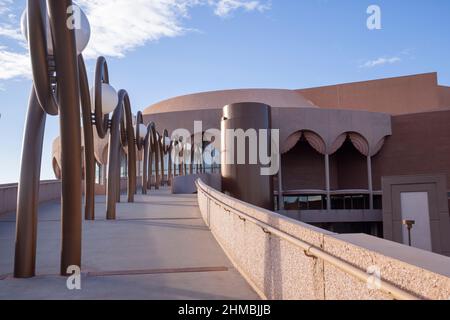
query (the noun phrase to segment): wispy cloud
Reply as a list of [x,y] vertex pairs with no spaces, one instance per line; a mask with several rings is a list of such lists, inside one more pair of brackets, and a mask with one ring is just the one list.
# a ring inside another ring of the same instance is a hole
[[18,53],[10,51],[5,47],[0,46],[0,80],[7,80],[15,78],[30,78],[30,60],[28,54],[24,53]]
[[0,36],[6,37],[11,39],[19,41],[23,41],[23,37],[21,33],[19,28],[15,28],[15,27],[9,24],[0,24]]
[[0,0],[0,14],[10,13],[12,11],[11,7],[13,3],[13,0]]
[[397,56],[392,56],[394,57],[380,57],[376,59],[372,60],[369,60],[360,65],[360,68],[371,68],[379,66],[388,65],[389,65],[401,62],[402,60],[401,58]]
[[[100,55],[115,57],[124,57],[127,53],[148,43],[162,38],[180,36],[191,30],[182,23],[189,17],[189,13],[192,8],[200,6],[207,6],[213,9],[215,15],[222,17],[228,17],[238,10],[262,12],[270,8],[270,0],[133,0],[130,6],[130,0],[78,0],[77,2],[83,9],[90,20],[92,33],[89,45],[84,53],[87,58],[94,58]],[[0,37],[15,41],[18,45],[19,49],[13,50],[4,46],[0,46],[0,80],[6,80],[18,77],[29,77],[29,55],[19,50],[25,44],[21,38],[19,22],[17,16],[20,16],[22,8],[14,7],[14,0],[0,0]]]
[[215,5],[216,9],[214,10],[215,14],[221,17],[229,17],[230,13],[236,10],[242,9],[246,11],[257,11],[262,12],[269,9],[271,5],[270,2],[262,3],[259,1],[253,1],[231,0],[221,0],[219,1],[210,1]]

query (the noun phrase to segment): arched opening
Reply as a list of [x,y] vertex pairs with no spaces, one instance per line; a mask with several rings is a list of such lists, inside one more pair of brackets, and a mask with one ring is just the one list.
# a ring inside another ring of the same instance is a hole
[[[281,165],[282,175],[282,186],[278,192],[282,192],[283,196],[278,198],[278,202],[283,201],[283,210],[322,210],[326,209],[326,202],[325,191],[326,187],[325,152],[325,144],[320,136],[313,132],[309,131],[300,131],[293,134],[287,139],[282,147]],[[275,179],[277,184],[280,178],[280,175]]]
[[330,156],[330,161],[331,171],[330,169],[331,187],[332,190],[368,190],[367,163],[366,156],[360,153],[353,144],[348,136],[341,148],[337,152]]
[[347,138],[340,149],[330,157],[330,182],[333,193],[331,196],[331,209],[336,210],[361,210],[370,209],[369,189],[368,184],[367,157],[360,153],[349,138]]
[[287,191],[302,190],[325,190],[325,168],[324,157],[313,148],[308,142],[304,136],[302,136],[295,146],[286,153],[282,155],[283,181],[283,190]]

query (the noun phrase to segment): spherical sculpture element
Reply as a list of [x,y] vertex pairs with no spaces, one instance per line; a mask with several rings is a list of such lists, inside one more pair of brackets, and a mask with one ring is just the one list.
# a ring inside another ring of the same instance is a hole
[[[27,9],[25,9],[22,14],[21,17],[21,32],[23,36],[26,40],[28,43],[28,24]],[[45,20],[46,27],[47,41],[47,48],[48,54],[52,55],[53,53],[53,47],[52,43],[50,25],[47,18],[47,20]]]
[[89,21],[87,17],[83,11],[79,6],[74,4],[71,12],[72,16],[72,21],[71,19],[72,26],[75,30],[76,43],[77,49],[77,54],[81,54],[87,46],[89,42],[91,34],[91,30]]
[[[88,44],[90,38],[91,32],[90,24],[86,15],[78,5],[74,4],[70,14],[72,18],[68,21],[68,25],[72,26],[75,30],[75,34],[77,50],[77,54],[81,54]],[[27,9],[25,9],[21,17],[21,32],[24,37],[28,42],[28,24]],[[47,43],[47,49],[49,54],[52,55],[53,53],[53,45],[52,43],[50,25],[48,19],[44,22],[46,23]]]
[[147,127],[143,124],[139,124],[139,134],[141,139],[145,139],[147,135]]
[[[108,114],[114,111],[117,106],[119,101],[118,98],[118,93],[111,85],[104,83],[102,85],[102,113],[104,114]],[[93,112],[95,109],[95,89],[94,87],[90,89],[91,101],[91,105]]]
[[171,143],[171,139],[169,137],[165,137],[165,145],[167,148],[170,147]]

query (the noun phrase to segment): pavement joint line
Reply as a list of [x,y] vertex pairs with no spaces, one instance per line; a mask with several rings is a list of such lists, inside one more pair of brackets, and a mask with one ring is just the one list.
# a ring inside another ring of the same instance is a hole
[[113,271],[86,272],[88,277],[96,277],[119,276],[147,275],[160,274],[169,274],[192,273],[197,273],[220,272],[224,272],[229,271],[229,268],[221,266],[222,267],[208,267],[174,268],[159,269],[137,270]]
[[[88,277],[101,277],[124,276],[151,275],[164,274],[171,274],[194,273],[224,272],[230,271],[230,267],[219,266],[221,267],[198,267],[176,268],[145,269],[141,270],[131,270],[109,271],[90,271],[82,272],[82,274]],[[13,274],[5,274],[0,276],[0,281],[4,281],[6,280],[13,279]],[[38,278],[41,277],[60,277],[60,275],[54,274],[38,274],[34,277]]]

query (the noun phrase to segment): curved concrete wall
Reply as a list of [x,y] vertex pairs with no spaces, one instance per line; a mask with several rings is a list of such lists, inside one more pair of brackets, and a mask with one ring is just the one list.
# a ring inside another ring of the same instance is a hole
[[310,101],[306,99],[299,93],[293,90],[277,89],[237,89],[235,90],[227,90],[204,92],[175,97],[155,104],[150,106],[143,111],[144,115],[172,112],[221,109],[226,105],[243,102],[254,102],[267,104],[273,107],[295,108],[308,107],[315,107]]
[[368,288],[368,284],[359,280],[326,261],[306,255],[303,249],[280,237],[270,234],[254,223],[234,213],[239,211],[284,233],[301,240],[365,272],[369,268],[379,269],[383,280],[421,299],[450,299],[450,262],[449,258],[384,240],[364,235],[337,235],[281,216],[275,213],[252,206],[227,196],[198,181],[198,202],[202,216],[219,243],[237,268],[263,299],[313,299],[324,300],[347,299],[392,299],[392,296],[380,290]]

